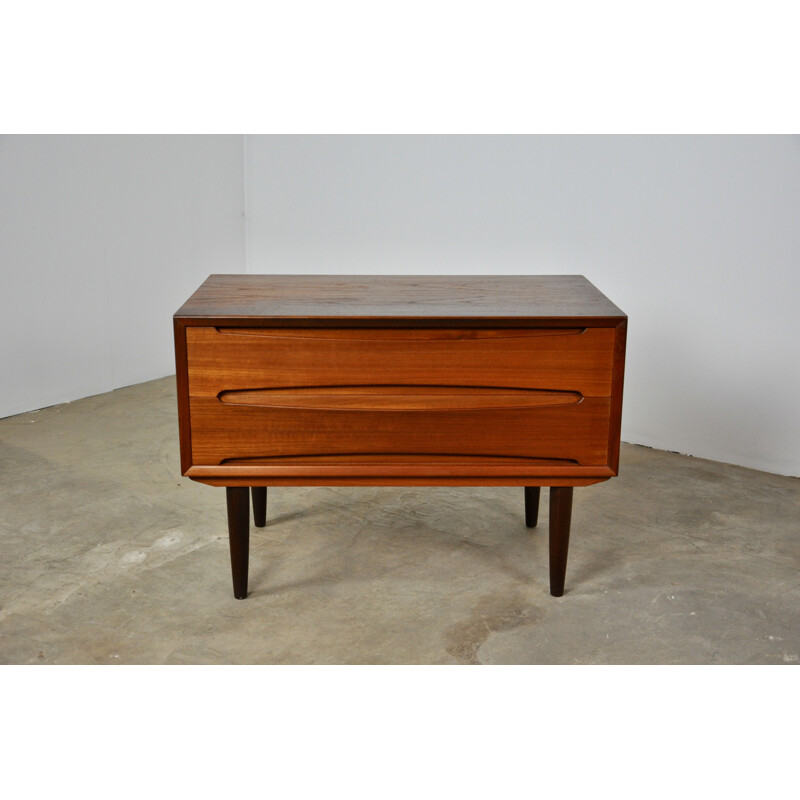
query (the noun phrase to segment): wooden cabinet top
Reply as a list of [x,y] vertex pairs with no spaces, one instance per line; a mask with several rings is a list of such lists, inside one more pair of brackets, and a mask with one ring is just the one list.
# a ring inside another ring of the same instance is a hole
[[551,324],[577,320],[586,325],[610,326],[625,320],[625,314],[584,277],[575,275],[511,276],[419,276],[214,274],[210,276],[174,316],[187,325],[207,324],[211,319],[217,324],[304,325],[465,325],[469,326]]

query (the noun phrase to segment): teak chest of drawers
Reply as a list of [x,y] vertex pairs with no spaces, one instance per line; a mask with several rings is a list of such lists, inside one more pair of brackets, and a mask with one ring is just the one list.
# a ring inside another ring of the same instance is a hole
[[234,597],[246,598],[251,492],[256,526],[265,525],[267,485],[513,485],[525,487],[526,525],[537,525],[540,486],[550,486],[550,590],[555,597],[563,594],[573,489],[617,475],[627,317],[582,276],[434,277],[211,275],[174,316],[182,474],[203,483],[226,487]]

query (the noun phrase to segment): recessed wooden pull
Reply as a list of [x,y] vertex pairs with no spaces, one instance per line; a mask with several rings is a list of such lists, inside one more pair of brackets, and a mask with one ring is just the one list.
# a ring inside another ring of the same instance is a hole
[[473,410],[579,404],[583,398],[580,392],[508,388],[482,387],[385,385],[337,386],[261,389],[223,391],[218,396],[222,404],[324,410],[404,411]]
[[353,466],[360,465],[411,465],[420,464],[446,466],[468,465],[472,462],[491,463],[496,466],[535,465],[543,466],[578,465],[578,460],[565,458],[513,457],[479,454],[393,453],[339,453],[337,454],[290,455],[223,459],[220,463],[226,466],[240,465],[245,466],[277,466],[334,465],[345,463]]
[[526,338],[546,336],[577,335],[585,332],[587,328],[579,327],[563,328],[553,327],[543,328],[473,329],[421,328],[396,329],[376,328],[276,328],[216,327],[217,333],[239,336],[252,336],[289,339],[311,339],[363,341],[434,340],[460,340]]

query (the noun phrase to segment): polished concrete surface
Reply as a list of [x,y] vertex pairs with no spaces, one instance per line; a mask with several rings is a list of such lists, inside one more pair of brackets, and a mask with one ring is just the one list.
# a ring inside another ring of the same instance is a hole
[[548,595],[547,491],[543,489],[539,528],[525,528],[522,488],[270,488],[267,527],[251,531],[250,597],[234,601],[230,583],[224,491],[179,477],[174,381],[167,378],[0,421],[0,664],[348,663],[640,664],[797,663],[800,658],[800,480],[634,446],[623,446],[620,477],[596,486],[576,489],[566,593],[561,599]]

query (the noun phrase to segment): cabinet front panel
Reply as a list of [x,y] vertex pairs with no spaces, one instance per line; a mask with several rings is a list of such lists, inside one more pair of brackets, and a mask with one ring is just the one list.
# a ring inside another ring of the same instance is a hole
[[561,468],[602,466],[608,463],[611,382],[614,341],[614,328],[487,329],[295,329],[190,327],[186,330],[192,463],[197,466],[293,468],[310,468],[315,461],[326,469],[368,467],[380,474],[382,464],[394,471],[436,469],[437,464],[479,475],[492,470],[540,471],[552,465]]

